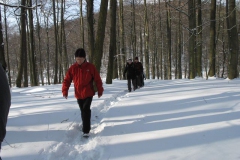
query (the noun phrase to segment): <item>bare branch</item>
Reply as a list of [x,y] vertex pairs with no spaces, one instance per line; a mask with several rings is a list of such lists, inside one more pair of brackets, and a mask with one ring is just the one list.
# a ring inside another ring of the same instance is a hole
[[168,2],[166,2],[167,4],[168,5],[178,11],[182,13],[188,17],[190,16],[182,10],[180,10],[180,9],[173,6]]
[[4,3],[0,2],[0,6],[1,5],[14,8],[23,8],[30,9],[34,9],[38,7],[41,7],[42,5],[42,0],[41,3],[35,6],[31,7],[19,5],[11,5]]

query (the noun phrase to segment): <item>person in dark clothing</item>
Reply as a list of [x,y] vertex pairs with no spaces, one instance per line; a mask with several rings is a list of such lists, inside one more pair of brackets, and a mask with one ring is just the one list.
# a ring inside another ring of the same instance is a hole
[[141,62],[139,62],[138,57],[135,57],[134,61],[134,65],[136,70],[136,81],[137,87],[142,87],[144,82],[143,81],[143,66]]
[[[11,97],[10,90],[7,78],[6,73],[1,63],[0,64],[0,152],[1,150],[1,144],[3,141],[6,135],[6,129],[7,119],[11,103]],[[0,159],[1,160],[1,156]]]
[[132,59],[128,59],[127,63],[124,70],[124,75],[123,75],[125,79],[125,75],[127,72],[127,78],[128,84],[127,82],[128,86],[128,91],[131,92],[132,90],[131,84],[133,87],[134,92],[136,88],[136,72],[133,62],[132,64]]
[[82,48],[78,48],[75,53],[75,57],[76,63],[73,64],[68,70],[64,79],[62,86],[62,90],[63,96],[67,99],[68,95],[68,91],[72,81],[74,82],[75,96],[77,100],[81,113],[82,122],[82,126],[83,136],[88,138],[91,127],[91,108],[90,110],[92,100],[95,93],[94,86],[93,82],[95,82],[98,93],[98,97],[99,99],[102,95],[104,90],[102,85],[102,81],[100,76],[94,65],[86,61],[86,54],[84,49]]
[[142,82],[142,88],[144,85],[144,80],[146,80],[146,77],[144,72],[143,72],[142,76],[142,80],[141,84]]

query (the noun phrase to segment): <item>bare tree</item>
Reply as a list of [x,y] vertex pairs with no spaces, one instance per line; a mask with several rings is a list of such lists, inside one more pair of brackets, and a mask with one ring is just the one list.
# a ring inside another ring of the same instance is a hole
[[[17,77],[16,81],[16,85],[17,87],[21,87],[22,81],[22,76],[24,73],[24,87],[28,87],[28,83],[27,68],[27,49],[26,32],[26,8],[22,7],[21,10],[21,36],[20,55],[19,68]],[[26,0],[21,0],[21,5],[24,6],[26,5]]]
[[202,37],[202,10],[202,0],[197,0],[197,14],[198,12],[197,17],[197,63],[196,61],[197,65],[197,69],[196,70],[197,76],[202,77],[202,40],[203,42]]
[[63,0],[61,2],[61,32],[60,36],[61,34],[60,40],[61,38],[61,47],[62,57],[63,67],[63,71],[64,75],[63,73],[64,76],[67,71],[69,67],[67,52],[67,44],[66,40],[65,25],[65,21],[64,17],[65,11],[65,1]]
[[[7,64],[5,58],[3,40],[3,39],[2,24],[0,24],[0,44],[1,42],[0,51],[0,62],[2,65],[3,66],[6,68]],[[1,5],[0,8],[0,22],[2,21],[1,10]]]
[[155,16],[156,11],[155,6],[156,8],[156,1],[154,0],[153,5],[150,7],[153,9],[151,9],[152,29],[153,36],[151,37],[153,37],[152,40],[152,55],[151,59],[152,59],[151,69],[152,75],[152,79],[155,79],[156,73],[156,65],[157,49],[157,34],[156,19],[156,14]]
[[[5,28],[5,32],[6,46],[7,63],[8,73],[8,78],[10,87],[12,87],[11,74],[10,62],[9,53],[9,49],[8,34],[8,30],[7,19],[6,12],[7,8],[8,7],[4,6],[4,16]],[[0,22],[1,20],[1,7],[0,9]],[[3,44],[2,42],[1,44]]]
[[[28,9],[28,13],[29,17],[28,15],[29,25],[29,43],[30,41],[29,46],[30,44],[29,52],[30,50],[29,55],[30,72],[31,78],[31,85],[33,86],[37,86],[38,84],[38,73],[36,63],[36,53],[35,46],[34,31],[33,16],[32,9]],[[28,0],[28,6],[32,7],[32,0]]]
[[230,55],[229,60],[229,64],[228,69],[229,69],[228,73],[228,77],[229,79],[233,79],[238,77],[238,69],[237,71],[238,60],[239,48],[237,27],[236,20],[236,1],[234,0],[226,0],[227,4],[226,6],[227,12],[227,25],[228,35],[229,49]]
[[93,62],[95,65],[97,70],[100,72],[101,66],[101,62],[103,54],[103,44],[105,36],[106,16],[107,17],[108,0],[101,0],[100,10],[99,15],[97,31],[96,39],[94,47],[94,53]]
[[158,11],[159,9],[158,13],[159,25],[158,29],[159,27],[158,32],[158,41],[159,45],[157,46],[160,46],[158,50],[157,66],[157,75],[158,79],[161,78],[162,80],[163,76],[163,66],[162,62],[163,56],[163,37],[162,28],[162,24],[161,20],[162,22],[161,9],[161,2],[162,1],[158,0]]
[[196,34],[196,24],[195,7],[195,0],[189,0],[188,3],[188,11],[189,27],[189,44],[188,48],[189,56],[189,79],[194,79],[195,77],[195,62],[196,40],[195,36]]
[[57,18],[56,11],[56,7],[55,3],[56,4],[55,0],[52,0],[53,12],[54,29],[54,33],[55,45],[55,57],[54,61],[55,59],[54,72],[54,84],[57,84],[58,82],[58,70],[59,72],[58,67],[59,63],[57,62],[59,61],[58,56],[58,27]]
[[[43,71],[42,56],[42,52],[41,37],[41,27],[39,19],[39,16],[38,9],[35,10],[37,23],[36,25],[37,39],[37,47],[39,54],[39,66],[38,64],[39,68],[38,66],[39,70],[38,68],[40,74],[41,84],[44,85],[44,80]],[[37,4],[37,0],[36,0],[36,2]]]
[[121,75],[120,79],[122,79],[123,75],[124,66],[126,61],[126,57],[125,44],[125,35],[124,20],[124,15],[123,0],[119,0],[119,26],[120,34],[119,32],[120,44],[120,55],[121,55],[123,56],[119,56],[120,64],[119,62],[120,73],[120,77]]
[[116,52],[116,17],[117,1],[115,0],[110,0],[110,18],[111,22],[110,33],[110,38],[109,53],[108,68],[107,73],[106,84],[112,84],[113,74],[113,69],[114,71],[113,64],[114,56]]
[[136,23],[135,16],[136,18],[135,13],[135,0],[132,0],[131,7],[132,7],[131,16],[131,21],[132,19],[131,23],[132,21],[131,28],[131,39],[132,51],[133,57],[137,56],[136,49]]
[[211,4],[210,17],[210,35],[209,52],[209,67],[210,67],[209,69],[208,76],[212,77],[213,76],[217,76],[215,75],[216,59],[216,0],[211,0]]
[[94,6],[93,4],[93,0],[86,0],[87,4],[87,18],[88,34],[88,50],[89,62],[92,62],[93,61],[94,53],[94,45],[95,41],[94,34],[94,21],[93,6]]
[[83,15],[83,9],[82,11],[83,5],[82,0],[79,0],[80,6],[80,35],[82,40],[82,44],[81,45],[83,49],[84,47],[85,40],[84,37],[84,32],[85,34],[84,30],[84,26]]
[[[167,14],[166,12],[167,19],[166,17],[167,22],[166,20],[167,28],[167,52],[168,54],[167,59],[168,57],[167,66],[168,66],[167,69],[167,77],[169,80],[172,79],[171,66],[172,62],[171,64],[171,55],[172,57],[171,48],[172,43],[171,40],[171,18],[170,7],[168,6],[166,1],[165,0],[166,6],[166,10]],[[170,3],[170,1],[167,2]]]
[[[50,43],[49,28],[49,18],[51,14],[51,12],[50,11],[46,11],[46,13],[44,13],[44,20],[46,35],[46,52],[47,56],[46,59],[47,63],[46,61],[47,65],[46,67],[47,73],[47,81],[49,86],[51,84],[50,75]],[[41,62],[41,57],[40,59],[40,64]],[[42,66],[42,64],[39,65]]]
[[149,63],[149,29],[148,18],[147,5],[146,0],[144,0],[144,34],[145,48],[144,52],[145,58],[145,62],[146,74],[146,78],[148,79],[150,78]]

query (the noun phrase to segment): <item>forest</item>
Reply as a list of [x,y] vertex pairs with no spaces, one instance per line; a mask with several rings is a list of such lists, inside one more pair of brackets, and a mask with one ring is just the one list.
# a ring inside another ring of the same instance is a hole
[[106,84],[112,84],[113,79],[123,79],[123,72],[127,59],[138,56],[144,67],[144,71],[147,79],[155,79],[166,80],[187,78],[192,79],[199,77],[209,78],[214,77],[234,79],[239,77],[239,39],[238,41],[240,23],[239,19],[240,13],[239,4],[239,0],[71,0],[67,1],[63,0],[16,0],[16,2],[4,1],[0,2],[0,19],[1,23],[0,28],[0,39],[1,43],[0,52],[0,63],[6,68],[10,86],[13,87],[23,87],[56,84],[61,84],[67,70],[75,61],[74,53],[77,48],[85,48],[87,55],[87,60],[95,65],[102,78],[106,78]]

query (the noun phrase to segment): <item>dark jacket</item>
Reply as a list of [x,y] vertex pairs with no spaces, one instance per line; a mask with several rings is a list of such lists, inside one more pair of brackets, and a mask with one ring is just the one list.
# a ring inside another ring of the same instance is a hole
[[127,72],[127,79],[135,79],[136,77],[136,72],[135,68],[134,63],[129,64],[128,62],[125,67],[124,74],[124,76]]
[[143,73],[143,66],[141,62],[134,62],[134,64],[136,71],[136,75],[142,75]]
[[68,70],[64,79],[62,86],[62,90],[63,96],[68,96],[68,91],[72,81],[74,82],[75,93],[75,97],[78,99],[85,99],[85,98],[94,96],[95,94],[93,83],[93,80],[95,83],[98,91],[98,95],[102,95],[104,90],[102,86],[102,81],[100,76],[94,65],[90,63],[86,62],[84,62],[81,66],[77,63],[73,64]]
[[7,119],[9,111],[9,110],[11,103],[11,97],[9,85],[7,79],[6,73],[2,66],[1,62],[0,64],[0,143],[2,142],[5,137],[6,133],[6,129]]

